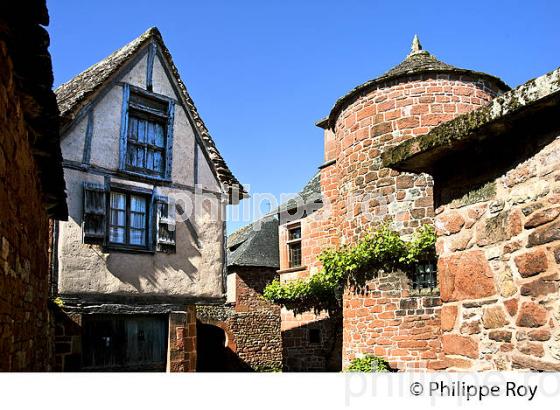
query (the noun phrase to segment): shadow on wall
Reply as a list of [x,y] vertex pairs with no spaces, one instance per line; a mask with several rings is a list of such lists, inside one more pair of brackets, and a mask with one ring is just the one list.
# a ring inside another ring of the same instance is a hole
[[316,321],[297,327],[282,332],[283,360],[283,371],[290,372],[340,372],[342,369],[342,341],[343,334],[342,317],[338,316]]
[[182,272],[192,282],[196,282],[198,270],[190,260],[201,257],[201,253],[199,250],[200,245],[196,234],[189,229],[177,231],[177,253],[155,253],[155,255],[149,254],[144,257],[137,255],[133,258],[121,253],[110,253],[107,259],[107,268],[111,274],[122,282],[133,286],[138,292],[142,292],[141,279],[145,280],[152,286],[157,289],[159,284],[157,273],[159,271],[164,278],[169,275],[165,272]]
[[204,324],[197,320],[197,361],[196,372],[253,372],[254,370],[235,353],[235,345],[229,341],[225,331],[220,327],[210,324]]
[[[154,288],[158,289],[162,279],[172,276],[166,272],[178,272],[172,277],[173,281],[181,280],[178,276],[179,271],[188,280],[193,283],[197,281],[198,269],[191,261],[195,259],[200,259],[201,255],[198,235],[187,219],[184,223],[184,229],[177,229],[176,233],[177,253],[156,252],[155,254],[149,253],[129,253],[104,249],[94,246],[89,246],[89,252],[94,252],[99,260],[94,263],[105,264],[107,271],[120,281],[131,286],[140,293],[145,291],[142,287],[142,282],[147,283]],[[82,207],[74,207],[70,209],[69,220],[79,226],[83,225]]]
[[[454,200],[462,198],[471,191],[483,188],[485,184],[495,180],[533,157],[556,138],[558,134],[556,130],[550,130],[556,123],[557,110],[553,107],[536,113],[529,113],[531,120],[515,119],[508,122],[508,133],[501,128],[487,130],[487,134],[500,133],[499,138],[488,138],[447,157],[439,163],[434,173],[434,195],[436,207],[447,204]],[[540,135],[540,138],[527,138],[527,135]],[[476,157],[476,161],[471,160]]]

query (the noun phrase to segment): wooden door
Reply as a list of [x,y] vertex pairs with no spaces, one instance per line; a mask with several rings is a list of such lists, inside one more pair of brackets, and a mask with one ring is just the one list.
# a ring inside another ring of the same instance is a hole
[[82,339],[84,370],[93,371],[166,371],[168,322],[166,315],[83,315],[82,324],[83,328]]

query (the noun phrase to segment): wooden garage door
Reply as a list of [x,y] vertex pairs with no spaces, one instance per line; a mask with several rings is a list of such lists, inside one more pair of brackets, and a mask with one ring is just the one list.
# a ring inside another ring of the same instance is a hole
[[167,316],[133,315],[83,315],[82,320],[83,331],[82,344],[83,350],[84,370],[89,371],[165,371],[167,354],[167,331],[168,323]]

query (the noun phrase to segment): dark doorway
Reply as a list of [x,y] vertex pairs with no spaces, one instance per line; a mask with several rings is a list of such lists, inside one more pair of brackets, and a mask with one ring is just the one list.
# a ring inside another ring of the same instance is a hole
[[197,371],[202,372],[217,372],[228,371],[227,360],[226,335],[223,329],[214,325],[206,324],[197,321]]
[[197,372],[243,372],[252,371],[251,367],[237,356],[236,352],[227,347],[227,337],[225,331],[221,328],[215,325],[207,324],[197,321]]
[[82,319],[83,331],[82,343],[83,351],[83,370],[90,371],[165,371],[167,358],[167,333],[168,321],[166,316],[162,315],[153,316],[143,315],[83,315]]

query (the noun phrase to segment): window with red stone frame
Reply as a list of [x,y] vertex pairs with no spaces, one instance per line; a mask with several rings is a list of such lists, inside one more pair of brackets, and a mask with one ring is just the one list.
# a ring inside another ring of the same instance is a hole
[[287,242],[288,250],[288,254],[289,268],[293,268],[302,266],[302,257],[301,234],[301,224],[293,225],[288,228],[288,238]]

